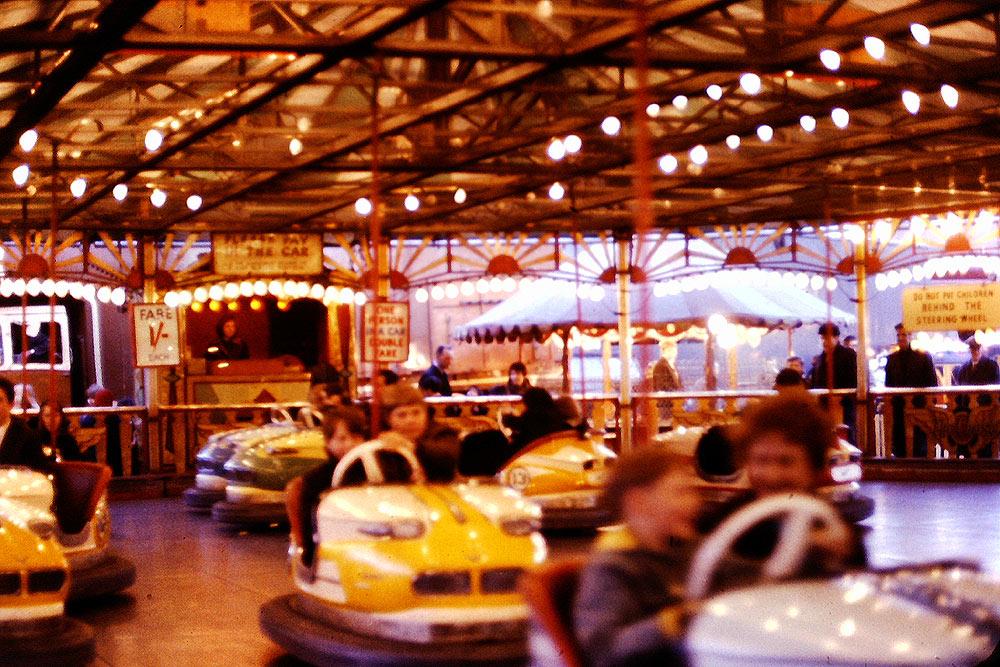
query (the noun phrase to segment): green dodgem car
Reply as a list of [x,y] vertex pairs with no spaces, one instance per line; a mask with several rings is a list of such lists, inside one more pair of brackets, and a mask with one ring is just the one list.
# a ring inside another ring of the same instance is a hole
[[285,486],[293,479],[322,464],[326,459],[323,434],[319,428],[298,431],[259,443],[235,453],[224,465],[226,482],[225,499],[215,503],[212,508],[212,517],[223,524],[240,525],[284,524],[288,521],[285,506]]

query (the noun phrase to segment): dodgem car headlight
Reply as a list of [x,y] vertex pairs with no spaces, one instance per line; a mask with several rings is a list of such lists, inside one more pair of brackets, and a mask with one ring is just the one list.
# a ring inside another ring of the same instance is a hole
[[509,518],[501,520],[501,527],[503,531],[509,535],[516,536],[521,536],[528,535],[539,529],[539,524],[535,519],[528,517],[519,517],[517,518]]
[[425,531],[425,526],[423,522],[415,519],[402,519],[394,521],[380,521],[366,522],[359,525],[358,531],[368,536],[402,539],[414,539],[422,536]]

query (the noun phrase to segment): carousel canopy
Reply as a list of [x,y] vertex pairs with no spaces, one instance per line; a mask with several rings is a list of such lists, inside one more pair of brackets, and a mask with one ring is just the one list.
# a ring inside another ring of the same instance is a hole
[[[743,284],[716,287],[655,297],[650,286],[633,286],[631,297],[631,325],[665,331],[668,324],[673,326],[673,333],[680,333],[692,326],[706,327],[708,318],[717,314],[725,316],[728,322],[769,329],[798,327],[804,324],[831,321],[847,325],[855,323],[855,317],[810,293],[786,286],[752,286]],[[601,299],[579,298],[571,284],[541,279],[466,324],[455,328],[454,338],[471,342],[501,342],[522,339],[544,340],[554,332],[564,331],[574,326],[591,333],[600,334],[618,327],[619,311],[616,291],[612,288],[605,289]]]

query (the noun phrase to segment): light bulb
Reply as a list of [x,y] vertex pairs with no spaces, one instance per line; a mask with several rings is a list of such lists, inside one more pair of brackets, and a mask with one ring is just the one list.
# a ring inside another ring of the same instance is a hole
[[554,13],[554,6],[551,0],[540,0],[536,5],[536,11],[539,17],[546,20],[551,18]]
[[946,84],[941,86],[940,94],[945,104],[950,108],[954,108],[957,106],[959,99],[959,93],[953,86]]
[[931,38],[929,29],[925,25],[918,23],[914,23],[910,25],[911,33],[916,42],[923,46],[928,46]]
[[167,197],[166,192],[158,188],[154,188],[150,196],[150,201],[155,207],[160,208],[166,203]]
[[621,122],[616,116],[608,116],[601,122],[601,128],[604,133],[609,136],[617,136],[621,129]]
[[87,188],[87,181],[82,177],[78,177],[72,181],[70,185],[70,193],[76,198],[83,196]]
[[112,289],[107,286],[101,286],[96,292],[96,298],[99,302],[104,303],[109,303],[111,299],[112,293]]
[[758,127],[756,131],[758,137],[761,141],[765,143],[770,142],[774,135],[774,131],[772,127],[765,124]]
[[421,287],[415,291],[414,296],[416,302],[421,303],[426,303],[429,299],[429,294],[426,289]]
[[555,138],[549,144],[546,151],[548,157],[554,161],[559,161],[563,159],[567,152],[564,144],[561,139]]
[[699,144],[693,147],[689,152],[689,156],[693,164],[700,166],[704,165],[708,159],[708,152],[705,146]]
[[672,103],[676,109],[681,111],[685,110],[688,106],[689,100],[686,96],[682,95],[678,95],[673,98]]
[[455,203],[460,204],[465,203],[467,199],[467,195],[466,191],[462,188],[458,188],[454,194],[454,199]]
[[361,197],[356,200],[355,205],[355,209],[358,214],[362,216],[367,216],[373,211],[373,205],[371,200],[365,197]]
[[201,206],[203,202],[202,197],[196,194],[192,194],[186,199],[186,204],[190,211],[194,211],[198,210]]
[[832,49],[824,49],[820,51],[819,57],[824,67],[832,71],[838,70],[841,64],[841,55]]
[[813,116],[809,115],[804,115],[800,117],[800,125],[804,131],[811,133],[816,129],[816,120]]
[[563,139],[563,144],[567,154],[577,154],[582,148],[582,140],[578,135],[570,134]]
[[22,164],[13,169],[11,173],[13,181],[17,187],[21,187],[26,183],[30,175],[30,167],[26,164]]
[[650,103],[646,108],[646,114],[651,118],[656,118],[659,116],[661,109],[660,105],[656,103]]
[[554,182],[550,187],[548,191],[548,195],[552,200],[559,201],[564,197],[565,193],[565,188],[558,182]]
[[719,85],[715,84],[710,84],[706,89],[706,93],[709,98],[717,102],[722,97],[723,93],[723,89]]
[[37,143],[38,139],[38,132],[34,129],[29,129],[20,135],[18,142],[21,150],[27,153],[31,152]]
[[303,149],[303,144],[301,140],[296,137],[290,139],[288,146],[289,153],[293,156],[296,156],[302,153]]
[[115,287],[112,291],[110,295],[110,302],[114,305],[119,307],[124,305],[126,301],[126,292],[124,288],[120,287]]
[[836,127],[842,129],[846,128],[849,123],[850,117],[848,111],[842,108],[838,107],[832,110],[831,117]]
[[158,150],[163,145],[163,135],[158,129],[155,128],[148,130],[145,136],[144,143],[147,150],[151,152]]
[[661,156],[658,162],[658,166],[663,173],[668,174],[672,173],[678,168],[678,160],[671,153]]
[[920,96],[915,92],[908,90],[904,90],[902,93],[902,101],[904,106],[910,114],[918,114],[920,107]]
[[761,89],[761,79],[756,73],[743,73],[740,78],[740,86],[748,95],[757,95]]
[[733,134],[727,136],[726,140],[726,145],[732,150],[738,149],[741,143],[741,138],[737,135]]
[[882,60],[885,55],[886,49],[884,41],[877,37],[871,36],[867,36],[864,40],[864,47],[868,54],[875,60]]
[[414,212],[418,210],[420,206],[420,201],[418,197],[411,193],[405,197],[404,202],[404,208],[410,212]]
[[432,299],[436,301],[439,301],[445,297],[445,291],[443,287],[439,285],[436,285],[432,287],[430,294]]
[[128,187],[125,183],[120,183],[115,185],[112,191],[112,194],[115,200],[120,201],[118,202],[124,201],[128,194]]

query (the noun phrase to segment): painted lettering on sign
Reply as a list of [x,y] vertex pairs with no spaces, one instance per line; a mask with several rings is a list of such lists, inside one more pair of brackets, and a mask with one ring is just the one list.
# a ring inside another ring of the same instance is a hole
[[287,233],[236,234],[221,233],[212,235],[214,272],[224,275],[246,275],[249,271],[256,275],[309,275],[321,273],[323,267],[323,255],[322,238],[319,234]]
[[377,302],[364,305],[363,318],[362,357],[364,361],[383,363],[399,363],[407,360],[409,353],[409,304],[404,302]]
[[132,308],[134,354],[137,367],[173,366],[180,364],[180,350],[179,331],[176,310],[161,304],[135,304]]
[[951,285],[937,285],[907,288],[903,293],[903,322],[908,330],[918,331],[969,330],[995,328],[1000,324],[1000,288],[991,284],[955,284]]

